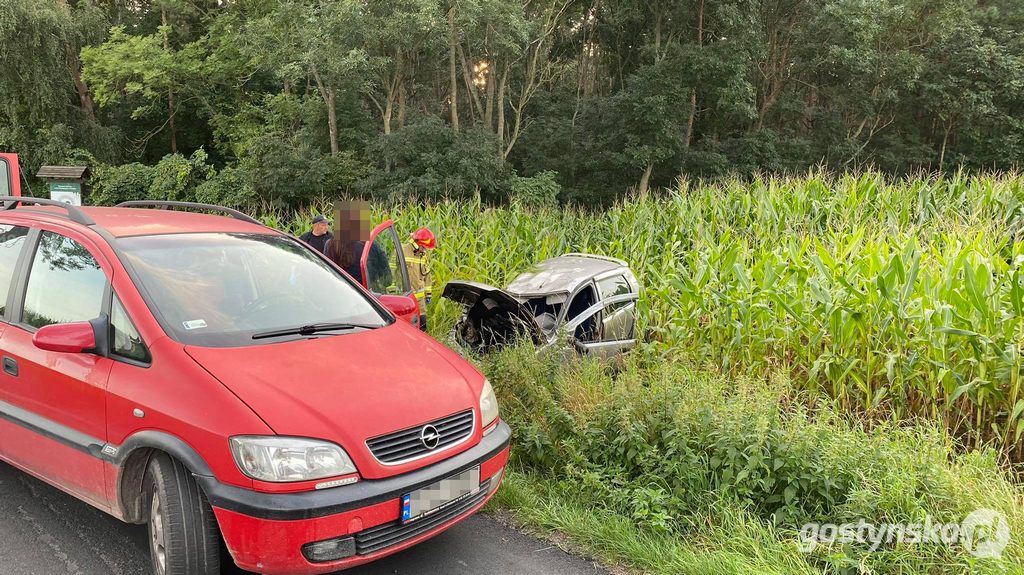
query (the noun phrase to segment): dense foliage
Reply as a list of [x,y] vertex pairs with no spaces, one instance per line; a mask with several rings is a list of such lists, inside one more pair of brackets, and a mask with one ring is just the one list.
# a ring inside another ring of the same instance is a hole
[[1004,0],[376,0],[5,0],[0,8],[0,149],[21,153],[31,175],[40,164],[87,163],[98,167],[93,191],[105,202],[127,194],[171,195],[175,186],[151,185],[114,193],[128,181],[148,181],[146,166],[178,174],[184,162],[195,164],[177,194],[236,204],[262,199],[284,206],[302,205],[321,194],[466,198],[478,190],[485,201],[501,201],[518,192],[545,203],[553,198],[606,205],[632,187],[672,186],[679,174],[706,178],[827,166],[834,169],[874,166],[888,173],[957,168],[1011,168],[1024,156],[1024,3]]
[[497,497],[529,523],[555,528],[592,550],[635,565],[638,572],[665,574],[789,574],[1024,573],[1024,546],[1013,536],[999,559],[975,559],[959,545],[880,543],[819,545],[810,554],[798,551],[798,532],[806,522],[884,525],[931,522],[954,523],[981,507],[1001,512],[1015,534],[1024,517],[1024,498],[992,449],[957,453],[938,429],[928,421],[911,424],[880,423],[869,430],[824,404],[809,410],[802,402],[806,395],[781,373],[769,379],[719,376],[689,369],[684,362],[636,353],[618,369],[588,361],[566,362],[557,353],[536,355],[533,348],[520,347],[489,357],[481,364],[498,393],[502,414],[514,431],[511,480]]

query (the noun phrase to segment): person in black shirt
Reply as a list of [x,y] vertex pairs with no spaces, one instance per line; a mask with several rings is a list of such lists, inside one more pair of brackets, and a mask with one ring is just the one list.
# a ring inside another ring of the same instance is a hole
[[313,218],[312,225],[312,230],[301,235],[299,239],[303,241],[321,253],[325,253],[326,243],[334,236],[329,230],[330,221],[324,215],[317,215]]
[[[327,245],[325,255],[341,267],[359,283],[364,283],[360,263],[361,256],[366,244],[366,240],[343,240],[333,239]],[[382,292],[381,286],[389,286],[393,281],[389,261],[386,253],[380,245],[375,243],[371,245],[367,263],[367,286],[371,291]]]
[[366,268],[367,278],[363,278],[360,260],[366,244],[370,237],[373,227],[369,203],[359,201],[353,202],[336,202],[335,209],[336,232],[326,244],[324,254],[357,281],[376,293],[383,293],[386,288],[394,282],[389,259],[383,248],[377,243],[371,243]]

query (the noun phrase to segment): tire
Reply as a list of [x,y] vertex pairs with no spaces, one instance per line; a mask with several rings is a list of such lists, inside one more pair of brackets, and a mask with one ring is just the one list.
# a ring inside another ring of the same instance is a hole
[[162,454],[153,458],[146,472],[144,493],[153,575],[219,575],[221,570],[220,533],[212,508],[189,470],[181,462]]

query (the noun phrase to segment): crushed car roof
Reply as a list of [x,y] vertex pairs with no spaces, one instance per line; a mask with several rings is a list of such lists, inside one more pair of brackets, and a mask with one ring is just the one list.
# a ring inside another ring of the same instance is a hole
[[582,283],[602,273],[628,266],[625,261],[608,257],[572,253],[539,262],[513,280],[506,289],[512,295],[522,297],[572,292]]

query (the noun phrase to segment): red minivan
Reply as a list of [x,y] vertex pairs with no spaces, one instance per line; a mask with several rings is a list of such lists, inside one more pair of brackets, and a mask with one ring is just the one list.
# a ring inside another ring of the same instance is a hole
[[494,392],[481,373],[455,353],[394,316],[387,305],[314,250],[231,209],[200,205],[232,216],[139,208],[76,208],[48,200],[4,197],[0,220],[0,350],[0,458],[128,523],[147,523],[155,575],[205,575],[219,573],[223,548],[240,568],[264,574],[327,573],[371,561],[433,537],[479,509],[498,489],[508,457],[510,428],[500,420]]

